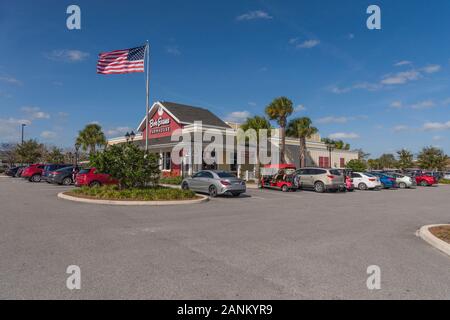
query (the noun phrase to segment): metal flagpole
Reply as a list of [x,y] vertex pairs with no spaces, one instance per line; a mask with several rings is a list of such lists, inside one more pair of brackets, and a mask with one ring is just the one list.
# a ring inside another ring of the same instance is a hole
[[147,61],[146,70],[147,74],[146,85],[146,115],[145,119],[146,123],[145,128],[146,135],[145,140],[145,150],[147,153],[148,149],[148,145],[149,125],[149,62],[149,43],[147,39],[146,48],[146,53]]

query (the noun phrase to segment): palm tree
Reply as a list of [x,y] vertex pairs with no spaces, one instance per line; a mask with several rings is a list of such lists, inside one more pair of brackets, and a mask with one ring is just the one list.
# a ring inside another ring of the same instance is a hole
[[83,130],[79,131],[79,134],[76,140],[76,144],[80,146],[85,151],[89,149],[89,154],[95,153],[97,146],[102,146],[106,145],[106,139],[104,134],[100,125],[96,124],[87,124]]
[[312,122],[310,118],[306,117],[297,118],[290,121],[288,125],[287,132],[288,136],[294,137],[299,139],[300,148],[299,155],[300,163],[300,167],[305,167],[306,151],[306,139],[317,133],[318,129],[312,126]]
[[268,116],[270,120],[276,120],[281,130],[280,129],[281,149],[280,147],[281,155],[281,163],[286,163],[285,158],[285,139],[286,133],[287,119],[293,112],[293,105],[292,101],[285,97],[280,97],[275,99],[266,107],[265,112]]
[[260,172],[259,149],[260,143],[259,138],[259,134],[260,130],[267,129],[265,130],[270,130],[271,128],[270,122],[264,117],[259,116],[255,116],[251,118],[247,118],[245,122],[241,125],[241,129],[245,131],[252,129],[256,131],[257,141],[256,160],[255,169],[256,173],[255,171],[256,180],[259,181],[260,176]]

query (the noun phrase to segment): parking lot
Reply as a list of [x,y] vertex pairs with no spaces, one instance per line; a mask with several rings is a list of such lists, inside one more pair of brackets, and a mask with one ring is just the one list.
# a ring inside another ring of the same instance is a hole
[[[57,193],[71,188],[39,183],[30,183],[21,179],[1,178],[0,183],[0,299],[120,299],[323,299],[419,299],[450,299],[450,258],[415,236],[416,229],[425,224],[450,223],[450,185],[410,190],[356,191],[352,193],[333,193],[319,194],[307,191],[291,193],[254,189],[239,198],[220,197],[203,204],[156,207],[127,207],[84,204],[57,199]],[[81,269],[82,289],[71,291],[66,288],[66,267],[77,264]],[[381,290],[368,290],[366,269],[372,264],[381,268]]]

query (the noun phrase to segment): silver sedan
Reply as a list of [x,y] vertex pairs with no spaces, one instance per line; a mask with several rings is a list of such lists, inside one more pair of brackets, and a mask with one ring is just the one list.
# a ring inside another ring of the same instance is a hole
[[231,173],[225,171],[209,170],[202,170],[190,177],[186,178],[182,181],[181,187],[185,190],[189,189],[197,192],[209,194],[212,198],[218,195],[230,194],[237,197],[241,194],[246,192],[246,183]]

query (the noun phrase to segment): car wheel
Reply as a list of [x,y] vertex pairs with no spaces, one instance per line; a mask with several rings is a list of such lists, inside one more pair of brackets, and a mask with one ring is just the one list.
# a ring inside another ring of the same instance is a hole
[[63,185],[67,186],[72,184],[72,179],[69,177],[67,177],[63,179],[62,182]]
[[100,187],[101,185],[101,183],[97,181],[94,181],[90,183],[89,186],[90,187]]
[[428,183],[427,182],[423,180],[424,181],[421,181],[420,185],[424,187],[428,186]]
[[288,192],[289,190],[288,186],[287,185],[283,185],[281,189],[283,193],[284,192]]
[[189,186],[187,182],[183,182],[181,187],[183,191],[184,190],[189,190]]
[[317,182],[314,184],[314,188],[315,192],[319,193],[323,193],[325,191],[325,187],[323,183],[321,182]]
[[40,182],[41,180],[41,175],[37,174],[32,176],[30,181],[33,182]]
[[240,193],[232,193],[232,196],[235,197],[239,197],[240,195]]
[[212,184],[209,188],[209,193],[210,197],[217,197],[217,188],[213,185]]
[[368,189],[367,185],[365,183],[360,183],[358,186],[358,188],[359,190],[363,190],[364,191]]
[[400,189],[405,189],[407,187],[406,183],[400,182],[402,183],[398,183],[400,184],[398,185]]

